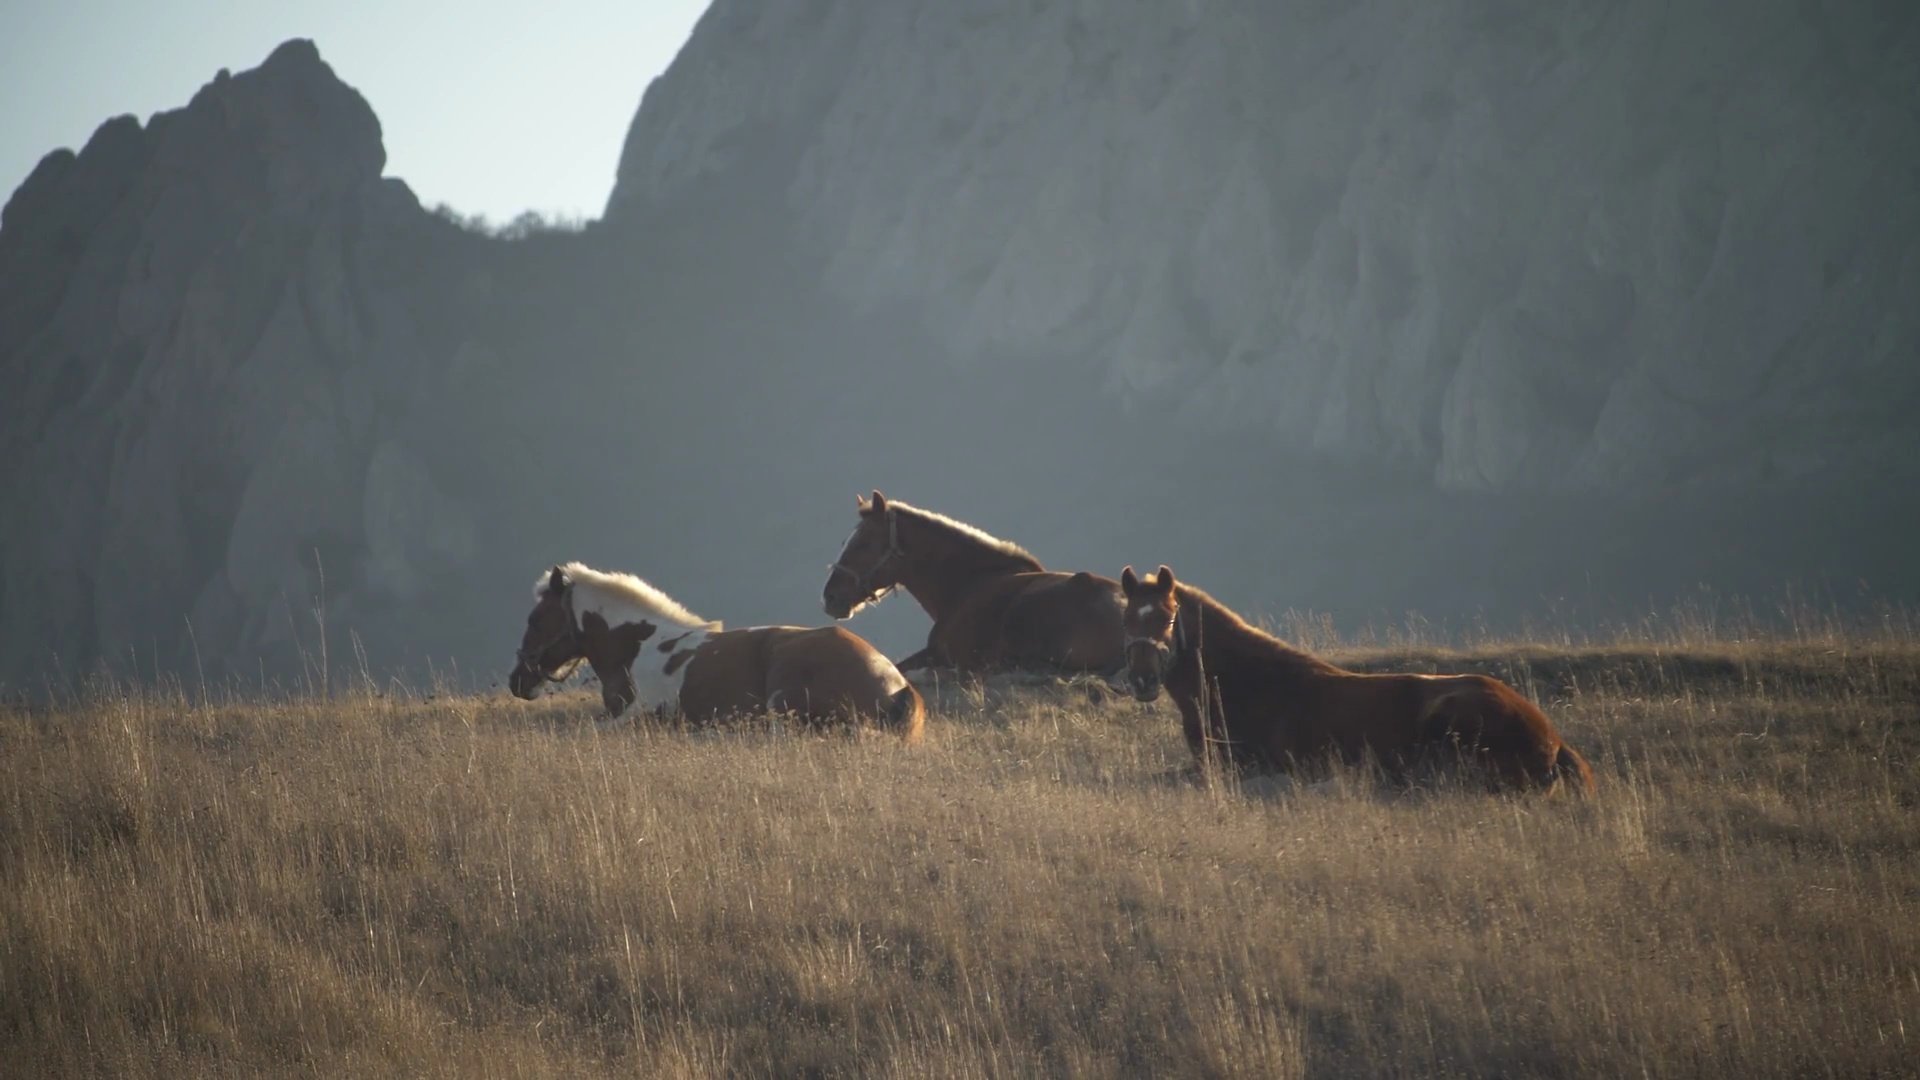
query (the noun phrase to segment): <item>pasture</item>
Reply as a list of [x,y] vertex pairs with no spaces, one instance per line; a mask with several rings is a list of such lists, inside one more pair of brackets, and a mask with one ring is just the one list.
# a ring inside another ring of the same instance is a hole
[[949,684],[930,694],[926,741],[785,731],[763,724],[700,732],[645,723],[597,731],[598,693],[577,689],[539,700],[360,691],[271,701],[192,690],[101,686],[63,705],[0,710],[0,1057],[19,1075],[899,1076],[1911,1075],[1920,1056],[1920,633],[1895,620],[1864,631],[1815,626],[1770,639],[1694,625],[1580,640],[1477,643],[1454,652],[1411,639],[1334,642],[1309,625],[1281,629],[1353,666],[1490,671],[1534,697],[1594,765],[1600,793],[1591,801],[1388,788],[1351,769],[1316,782],[1193,776],[1172,705],[1090,701],[1076,688]]

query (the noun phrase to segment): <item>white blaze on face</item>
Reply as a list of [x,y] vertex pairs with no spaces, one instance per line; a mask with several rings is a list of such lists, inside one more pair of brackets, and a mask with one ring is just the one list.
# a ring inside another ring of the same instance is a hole
[[1144,618],[1150,615],[1154,611],[1154,606],[1149,602],[1143,602],[1136,607],[1134,613],[1136,618]]

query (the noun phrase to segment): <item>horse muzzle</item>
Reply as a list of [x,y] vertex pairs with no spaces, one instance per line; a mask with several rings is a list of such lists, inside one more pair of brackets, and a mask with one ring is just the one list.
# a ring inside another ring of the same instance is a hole
[[1129,673],[1128,683],[1136,700],[1144,703],[1154,701],[1160,696],[1162,685],[1158,675],[1151,673],[1143,674]]
[[514,696],[527,700],[534,699],[541,684],[545,681],[542,673],[523,663],[517,665],[510,674],[508,684],[509,690]]

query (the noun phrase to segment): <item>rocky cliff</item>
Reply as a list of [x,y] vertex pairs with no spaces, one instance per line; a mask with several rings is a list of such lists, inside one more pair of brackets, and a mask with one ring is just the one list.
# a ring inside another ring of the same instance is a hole
[[959,355],[1096,356],[1104,390],[1177,409],[1196,425],[1268,429],[1284,444],[1346,458],[1409,463],[1445,487],[1499,489],[1779,480],[1911,454],[1920,372],[1920,10],[1906,3],[1422,2],[873,3],[763,4],[718,0],[634,121],[608,214],[638,215],[729,167],[746,146],[782,147],[784,205],[835,292],[852,305],[911,301]]
[[[578,233],[482,237],[425,212],[385,162],[375,113],[305,42],[288,42],[255,70],[214,79],[182,110],[106,122],[81,151],[49,154],[0,216],[0,690],[34,690],[100,666],[254,681],[454,662],[469,683],[509,658],[534,570],[572,557],[646,574],[700,612],[732,622],[817,622],[822,569],[851,522],[850,493],[874,485],[1013,537],[1065,568],[1166,560],[1255,613],[1293,605],[1360,614],[1632,610],[1702,582],[1753,592],[1783,580],[1869,580],[1879,597],[1920,596],[1906,535],[1919,394],[1915,14],[1907,7],[1415,4],[744,4],[721,0],[638,111],[606,219]],[[925,633],[919,613],[897,600],[858,626],[895,652]]]
[[[80,152],[50,153],[8,202],[0,229],[0,376],[11,391],[0,400],[1,500],[0,637],[16,657],[51,653],[83,669],[104,652],[139,666],[170,665],[198,641],[213,660],[317,636],[313,609],[330,554],[363,597],[409,594],[423,561],[468,552],[475,540],[472,522],[436,491],[406,436],[408,414],[434,406],[430,372],[449,345],[423,335],[421,303],[435,292],[409,279],[451,228],[425,215],[402,183],[384,178],[380,126],[368,104],[335,77],[309,42],[288,42],[252,72],[219,76],[182,109],[158,114],[144,127],[130,116],[108,121]],[[354,590],[342,588],[335,616],[353,618]]]

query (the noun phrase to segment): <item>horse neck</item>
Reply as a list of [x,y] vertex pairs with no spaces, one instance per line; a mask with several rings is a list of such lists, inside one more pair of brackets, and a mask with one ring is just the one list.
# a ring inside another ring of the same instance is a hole
[[1289,681],[1338,672],[1338,668],[1310,654],[1295,648],[1253,627],[1211,598],[1181,587],[1181,632],[1190,638],[1185,656],[1197,661],[1209,678],[1217,678],[1250,665],[1258,665],[1267,677],[1279,676]]
[[1038,564],[968,537],[916,521],[904,535],[903,544],[915,554],[905,556],[898,582],[936,622],[955,608],[985,580],[1040,570]]
[[677,706],[688,664],[688,654],[720,631],[716,624],[669,624],[642,643],[629,668],[634,686],[636,707],[655,710]]
[[637,626],[649,627],[646,633],[654,640],[686,633],[691,630],[719,629],[720,624],[694,618],[686,621],[652,603],[610,589],[575,589],[569,596],[569,612],[576,628],[582,632],[588,631],[588,615],[597,616],[606,626],[610,635],[622,634]]

